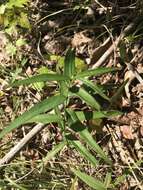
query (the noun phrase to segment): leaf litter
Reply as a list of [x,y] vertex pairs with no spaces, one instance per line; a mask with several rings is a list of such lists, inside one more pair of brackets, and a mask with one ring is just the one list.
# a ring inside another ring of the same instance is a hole
[[[108,3],[103,1],[104,5],[101,12],[100,4],[95,1],[90,4],[88,8],[92,8],[92,14],[87,14],[72,11],[67,14],[66,11],[54,17],[49,18],[39,23],[36,27],[36,33],[28,34],[29,43],[25,50],[21,49],[22,54],[29,60],[24,66],[22,71],[16,78],[34,74],[42,66],[50,67],[46,57],[48,53],[63,56],[68,46],[73,45],[76,49],[76,55],[85,61],[85,64],[94,64],[97,60],[110,46],[113,42],[110,35],[107,35],[107,31],[101,26],[93,28],[94,16],[99,23],[106,24],[105,19],[106,16],[112,16],[113,20],[108,22],[113,26],[120,25],[121,19],[115,18],[124,12],[122,4],[130,15],[132,12],[127,5],[123,1],[117,5],[113,2]],[[123,95],[115,106],[126,113],[122,116],[116,117],[104,121],[104,128],[101,133],[94,131],[94,137],[104,150],[106,150],[114,162],[114,177],[118,177],[123,175],[126,167],[130,168],[132,172],[118,185],[117,189],[129,189],[139,187],[138,183],[141,183],[140,172],[142,173],[141,165],[137,163],[143,159],[142,148],[143,138],[143,116],[142,83],[139,84],[137,80],[133,77],[128,86],[128,90]],[[52,94],[55,90],[54,86],[48,89],[44,89],[42,93],[30,87],[20,87],[17,89],[7,88],[7,83],[11,77],[9,71],[15,71],[16,65],[20,63],[19,57],[16,57],[14,63],[12,58],[8,56],[4,50],[6,39],[2,33],[0,44],[0,57],[2,70],[0,72],[0,78],[2,82],[0,82],[0,90],[4,93],[0,96],[1,108],[1,122],[3,127],[17,116],[25,111],[35,103],[41,99]],[[86,172],[101,179],[103,174],[109,169],[104,164],[98,168],[92,168],[75,150],[65,147],[57,157],[47,163],[47,173],[52,174],[51,179],[57,183],[57,177],[62,184],[63,189],[69,188],[70,180],[69,165],[80,165],[84,166]],[[19,163],[22,159],[27,167],[36,170],[36,164],[56,143],[62,140],[58,137],[61,132],[56,125],[50,124],[28,144],[18,157]],[[59,6],[56,6],[56,1],[50,2],[38,1],[32,16],[42,19],[45,15],[45,11],[49,9],[56,11],[63,9],[67,9],[72,6],[72,1],[59,1]],[[143,60],[141,40],[140,41],[127,43],[131,47],[133,60],[132,64],[139,73],[139,77],[143,77],[139,67]],[[118,84],[123,82],[125,75],[131,76],[128,71],[126,65],[123,65],[124,69],[116,75],[109,74],[96,78],[97,84],[103,84],[108,82],[112,85],[114,83]],[[32,126],[26,125],[3,139],[2,143],[6,144],[10,141],[12,141],[8,148],[3,144],[2,151],[6,151],[22,138],[29,130]],[[117,66],[122,65],[125,60],[121,60],[119,52],[117,48],[113,53],[102,65],[113,67],[115,62]],[[40,179],[41,175],[33,171],[28,177],[34,176]],[[108,90],[108,94],[114,94],[118,88],[112,86],[112,92]],[[82,183],[78,183],[79,188],[83,189],[87,188]],[[18,179],[8,171],[9,175],[14,179]],[[82,104],[80,109],[86,109]],[[48,168],[53,168],[52,172]],[[96,34],[102,34],[101,37]],[[30,170],[25,169],[27,173]],[[60,180],[60,175],[63,176]],[[116,63],[115,60],[115,54],[116,56]],[[110,31],[113,36],[112,31]]]

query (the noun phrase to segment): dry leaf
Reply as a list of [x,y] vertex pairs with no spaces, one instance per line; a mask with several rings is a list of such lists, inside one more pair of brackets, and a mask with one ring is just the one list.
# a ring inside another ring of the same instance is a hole
[[91,39],[87,37],[82,33],[84,32],[78,32],[80,33],[76,33],[73,38],[71,42],[72,46],[73,47],[75,47],[73,48],[83,45],[81,44],[86,44],[92,41],[91,40]]
[[143,138],[143,126],[141,126],[140,129],[140,133]]
[[126,125],[122,125],[124,126],[120,126],[120,129],[124,138],[126,139],[133,140],[134,138],[132,131],[130,126]]
[[12,113],[12,110],[10,106],[6,106],[5,111],[7,113]]

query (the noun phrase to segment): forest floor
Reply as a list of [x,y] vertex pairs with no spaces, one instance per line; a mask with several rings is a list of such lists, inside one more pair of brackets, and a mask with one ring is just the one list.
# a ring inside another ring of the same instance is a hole
[[[114,104],[113,108],[122,112],[122,115],[102,120],[100,124],[103,128],[97,129],[97,125],[93,131],[92,129],[92,134],[96,141],[114,163],[112,168],[103,162],[95,168],[78,153],[74,148],[66,146],[55,156],[42,165],[42,159],[58,144],[62,141],[62,135],[60,129],[54,124],[49,124],[38,134],[8,163],[0,167],[0,189],[39,189],[84,190],[92,189],[74,176],[70,169],[72,166],[79,166],[90,175],[102,181],[107,177],[106,173],[111,174],[111,181],[112,185],[109,189],[127,190],[136,189],[143,189],[143,77],[143,6],[142,2],[136,0],[96,1],[74,1],[68,0],[52,1],[40,0],[31,2],[28,8],[30,17],[31,30],[21,30],[21,32],[14,32],[11,40],[15,43],[17,39],[24,39],[25,43],[14,50],[14,46],[10,46],[7,37],[3,31],[0,31],[0,128],[1,130],[11,122],[14,118],[23,113],[36,103],[44,98],[52,95],[54,86],[47,88],[39,84],[35,86],[27,86],[13,87],[9,86],[9,81],[14,81],[29,76],[46,72],[55,69],[59,63],[59,59],[65,55],[69,47],[75,48],[77,57],[85,63],[80,67],[86,67],[86,69],[92,69],[100,67],[121,67],[120,71],[116,73],[106,74],[96,78],[96,83],[102,85],[115,86],[108,90],[108,96],[112,96],[128,77],[129,79],[119,98]],[[27,124],[5,135],[0,144],[0,157],[2,158],[33,128],[34,124],[30,125]],[[84,109],[79,102],[78,109]],[[55,55],[52,59],[48,56]]]

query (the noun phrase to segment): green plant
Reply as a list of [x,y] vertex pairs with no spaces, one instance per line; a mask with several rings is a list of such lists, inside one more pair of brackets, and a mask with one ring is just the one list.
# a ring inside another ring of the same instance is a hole
[[[65,57],[63,71],[60,73],[47,73],[41,74],[22,80],[15,81],[11,85],[14,87],[21,85],[28,85],[39,82],[45,82],[56,81],[58,88],[58,92],[56,91],[54,96],[47,98],[40,102],[35,105],[30,109],[14,120],[8,127],[4,128],[0,134],[0,138],[1,138],[8,133],[24,124],[29,123],[45,123],[43,124],[52,123],[57,123],[61,129],[63,136],[63,142],[55,147],[53,149],[43,160],[44,163],[62,149],[65,144],[73,147],[85,158],[94,166],[96,166],[101,162],[99,161],[104,161],[111,166],[112,162],[96,142],[90,133],[88,129],[87,121],[99,119],[106,118],[116,115],[121,114],[119,111],[109,110],[110,105],[118,99],[123,88],[124,84],[117,91],[114,96],[110,98],[96,85],[91,81],[87,77],[98,76],[105,73],[114,72],[120,70],[117,68],[100,68],[78,72],[75,65],[75,53],[73,49],[69,49]],[[77,98],[86,103],[86,111],[78,111],[69,107],[70,103],[75,104],[74,99]],[[80,171],[72,170],[75,174],[83,179],[86,177],[90,181],[92,180],[91,176],[87,177],[87,174],[81,174]],[[105,111],[101,103],[104,99],[109,102],[109,106]],[[98,159],[86,148],[85,144],[88,145],[92,150],[98,154]],[[95,189],[99,189],[100,185],[104,190],[105,185],[97,180],[94,185],[99,184]],[[102,101],[97,101],[96,97],[98,93]],[[89,186],[91,182],[84,180]],[[50,113],[51,109],[55,113]],[[75,134],[78,133],[79,139]],[[72,129],[73,133],[70,132]],[[81,143],[81,139],[83,143]]]
[[18,55],[20,59],[21,54],[20,53],[20,48],[26,44],[26,40],[24,38],[20,37],[19,36],[20,30],[20,26],[22,29],[26,29],[30,30],[31,28],[30,23],[28,17],[27,7],[29,0],[15,0],[17,1],[11,0],[7,0],[9,1],[4,1],[4,2],[0,4],[0,22],[1,30],[4,32],[5,36],[7,39],[5,46],[5,50],[7,55],[12,57]]
[[30,24],[27,15],[26,11],[25,6],[26,5],[28,4],[29,0],[9,0],[7,1],[1,5],[0,6],[0,24],[4,26],[4,30],[5,28],[9,28],[10,29],[16,27],[14,26],[19,26],[23,28],[30,29]]

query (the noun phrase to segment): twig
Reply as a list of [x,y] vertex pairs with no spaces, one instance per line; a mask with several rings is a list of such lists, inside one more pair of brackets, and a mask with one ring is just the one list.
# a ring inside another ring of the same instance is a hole
[[135,23],[135,22],[131,23],[130,23],[124,30],[119,37],[115,40],[114,44],[111,45],[107,50],[99,59],[92,67],[92,69],[94,69],[102,65],[109,57],[113,52],[115,48],[116,47],[117,47],[122,38],[127,34],[125,33],[127,33],[134,27]]
[[45,125],[40,123],[38,124],[25,136],[24,137],[21,141],[12,148],[0,161],[0,166],[1,168],[4,164],[8,164],[15,156],[31,139],[43,129],[44,129]]
[[114,44],[111,45],[107,50],[99,59],[92,67],[92,69],[94,69],[102,65],[109,57],[113,52],[115,48],[116,47],[117,47],[120,41],[121,37],[118,37],[114,43]]
[[102,8],[106,11],[108,9],[102,5],[98,0],[94,0],[95,2],[96,3]]
[[34,25],[38,25],[39,23],[44,21],[45,19],[49,19],[48,18],[56,15],[64,12],[67,11],[73,10],[73,8],[66,8],[68,9],[63,9],[50,14],[42,18],[36,22],[35,23]]

